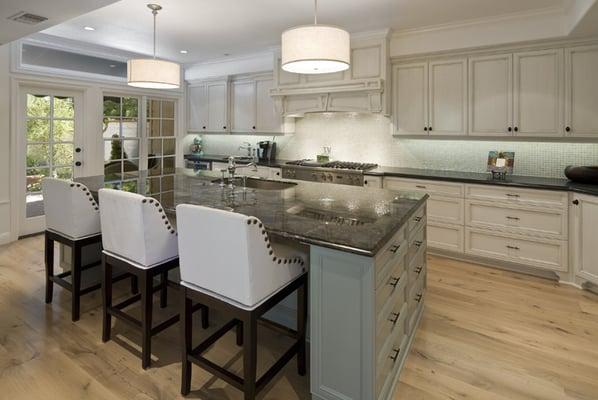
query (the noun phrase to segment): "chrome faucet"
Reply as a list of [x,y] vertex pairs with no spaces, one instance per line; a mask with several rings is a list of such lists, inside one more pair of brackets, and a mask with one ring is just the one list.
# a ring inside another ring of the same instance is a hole
[[[257,165],[255,162],[251,162],[247,164],[239,166],[236,163],[236,158],[233,156],[229,156],[228,161],[228,165],[227,169],[229,174],[229,188],[234,188],[234,182],[235,178],[236,170],[240,168],[247,168],[252,167],[254,172],[258,171]],[[245,185],[245,178],[244,180],[244,187]]]

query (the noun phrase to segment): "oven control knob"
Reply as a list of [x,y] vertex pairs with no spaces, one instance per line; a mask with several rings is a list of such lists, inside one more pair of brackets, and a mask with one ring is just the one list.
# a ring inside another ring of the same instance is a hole
[[326,174],[322,174],[321,176],[321,180],[324,181],[326,180]]
[[327,177],[328,181],[332,181],[333,180],[333,176],[330,174],[328,174]]

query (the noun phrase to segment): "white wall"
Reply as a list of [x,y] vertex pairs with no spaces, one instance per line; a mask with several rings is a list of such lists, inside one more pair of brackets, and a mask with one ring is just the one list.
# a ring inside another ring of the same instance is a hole
[[10,106],[10,90],[9,61],[10,45],[2,45],[0,48],[0,150],[0,244],[7,243],[10,239],[10,219],[10,215],[11,211],[10,206]]
[[[314,158],[323,146],[332,146],[332,156],[336,159],[351,161],[372,162],[388,166],[479,172],[485,172],[487,156],[490,150],[505,151],[516,151],[514,174],[523,175],[563,178],[563,171],[566,165],[598,165],[598,143],[529,142],[496,140],[408,139],[393,137],[390,133],[390,121],[385,117],[368,114],[340,113],[325,113],[323,114],[309,114],[296,122],[296,134],[276,137],[280,159],[291,159]],[[244,141],[256,142],[260,140],[271,140],[272,137],[259,137],[247,135],[203,135],[205,153],[217,154],[242,154],[238,149],[239,144]]]

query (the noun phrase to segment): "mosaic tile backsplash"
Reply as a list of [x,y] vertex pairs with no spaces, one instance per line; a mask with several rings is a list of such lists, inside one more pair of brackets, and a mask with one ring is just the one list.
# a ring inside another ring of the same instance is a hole
[[[297,121],[295,134],[276,137],[279,159],[290,159],[314,158],[323,146],[332,146],[332,158],[350,161],[374,162],[380,165],[391,166],[475,172],[485,172],[488,152],[492,150],[515,152],[515,161],[514,174],[520,175],[562,178],[564,168],[568,165],[598,165],[598,143],[526,142],[517,141],[410,139],[391,136],[391,121],[386,117],[376,115],[349,113],[324,113],[320,114],[308,114]],[[203,135],[205,153],[215,154],[246,154],[238,147],[243,142],[255,143],[261,140],[272,140],[272,137],[251,135]]]

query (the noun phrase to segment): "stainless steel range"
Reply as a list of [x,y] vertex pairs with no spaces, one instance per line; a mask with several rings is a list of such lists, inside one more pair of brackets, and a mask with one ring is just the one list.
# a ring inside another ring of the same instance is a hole
[[364,172],[368,171],[377,167],[377,164],[369,163],[364,163],[335,161],[323,163],[319,163],[314,160],[298,160],[286,163],[282,168],[282,178],[317,182],[321,182],[359,186],[364,186]]

